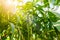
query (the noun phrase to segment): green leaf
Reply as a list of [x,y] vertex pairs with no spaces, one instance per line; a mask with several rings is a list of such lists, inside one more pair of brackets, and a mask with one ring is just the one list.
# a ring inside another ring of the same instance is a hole
[[55,27],[59,30],[57,31],[60,31],[60,25],[59,25]]
[[49,11],[48,10],[49,19],[53,22],[57,22],[58,18],[55,14]]
[[14,32],[15,25],[12,23],[10,23],[12,32],[13,34]]
[[49,7],[49,0],[44,0],[44,7]]

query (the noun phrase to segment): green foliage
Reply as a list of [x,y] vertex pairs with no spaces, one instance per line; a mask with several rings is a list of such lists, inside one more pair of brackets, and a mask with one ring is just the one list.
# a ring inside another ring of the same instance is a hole
[[59,17],[55,17],[57,16],[52,13],[52,12],[48,12],[49,18],[50,18],[52,22],[57,22],[58,18]]
[[[60,32],[58,28],[58,26],[53,26],[57,24],[60,19],[59,18],[54,12],[49,10],[50,9],[50,5],[49,7],[50,3],[54,0],[48,1],[50,0],[45,0],[41,1],[45,4],[42,6],[38,4],[36,4],[42,0],[35,0],[32,2],[28,2],[22,6],[22,10],[21,8],[20,10],[21,5],[20,7],[19,5],[17,6],[18,10],[17,9],[16,14],[13,14],[9,12],[9,13],[4,11],[4,10],[1,6],[0,9],[1,7],[0,14],[0,36],[1,38],[0,39],[3,40],[15,40],[13,39],[18,40],[57,40],[55,39],[60,40]],[[48,10],[46,11],[42,8],[46,8],[47,6]],[[57,5],[60,3],[58,1],[60,0],[56,0],[57,3],[56,4]],[[19,1],[21,0],[17,0]],[[55,3],[55,1],[53,2]],[[3,10],[2,11],[2,9],[3,9]],[[60,23],[59,22],[59,24],[60,24]],[[59,27],[60,27],[60,26],[59,25]]]

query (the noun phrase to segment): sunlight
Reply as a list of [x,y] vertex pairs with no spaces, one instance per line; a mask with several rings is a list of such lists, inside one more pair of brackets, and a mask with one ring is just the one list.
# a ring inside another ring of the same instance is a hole
[[29,0],[23,0],[23,3],[25,3]]
[[0,0],[0,4],[1,4],[4,10],[5,11],[10,12],[14,14],[16,12],[17,8],[16,9],[17,5],[23,6],[22,5],[24,4],[28,1],[32,1],[30,0],[23,0],[20,2],[17,1],[19,0]]
[[8,0],[5,2],[9,5],[13,4],[12,3],[12,0]]
[[25,3],[29,1],[32,2],[34,0],[23,0],[23,3]]
[[14,15],[16,11],[17,2],[18,4],[17,0],[12,1],[14,0],[6,0],[5,5],[5,10],[8,10],[8,12],[12,12]]
[[17,5],[21,5],[20,6],[26,3],[28,0],[23,0],[20,2],[19,2],[16,0],[12,1],[14,0],[6,0],[5,4],[4,8],[5,6],[5,10],[7,10],[13,13],[14,15],[17,9],[17,7],[16,9]]

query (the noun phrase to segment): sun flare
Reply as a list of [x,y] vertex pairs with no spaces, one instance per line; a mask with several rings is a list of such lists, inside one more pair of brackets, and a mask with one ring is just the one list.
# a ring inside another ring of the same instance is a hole
[[20,6],[26,3],[28,0],[21,0],[20,2],[17,0],[0,0],[0,4],[2,5],[4,10],[8,12],[8,11],[14,13],[16,12],[17,8],[16,8],[18,4],[19,6],[20,4]]

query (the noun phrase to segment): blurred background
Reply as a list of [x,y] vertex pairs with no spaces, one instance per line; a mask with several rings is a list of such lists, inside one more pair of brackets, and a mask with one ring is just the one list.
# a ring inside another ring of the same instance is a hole
[[0,0],[0,40],[60,40],[60,0]]

